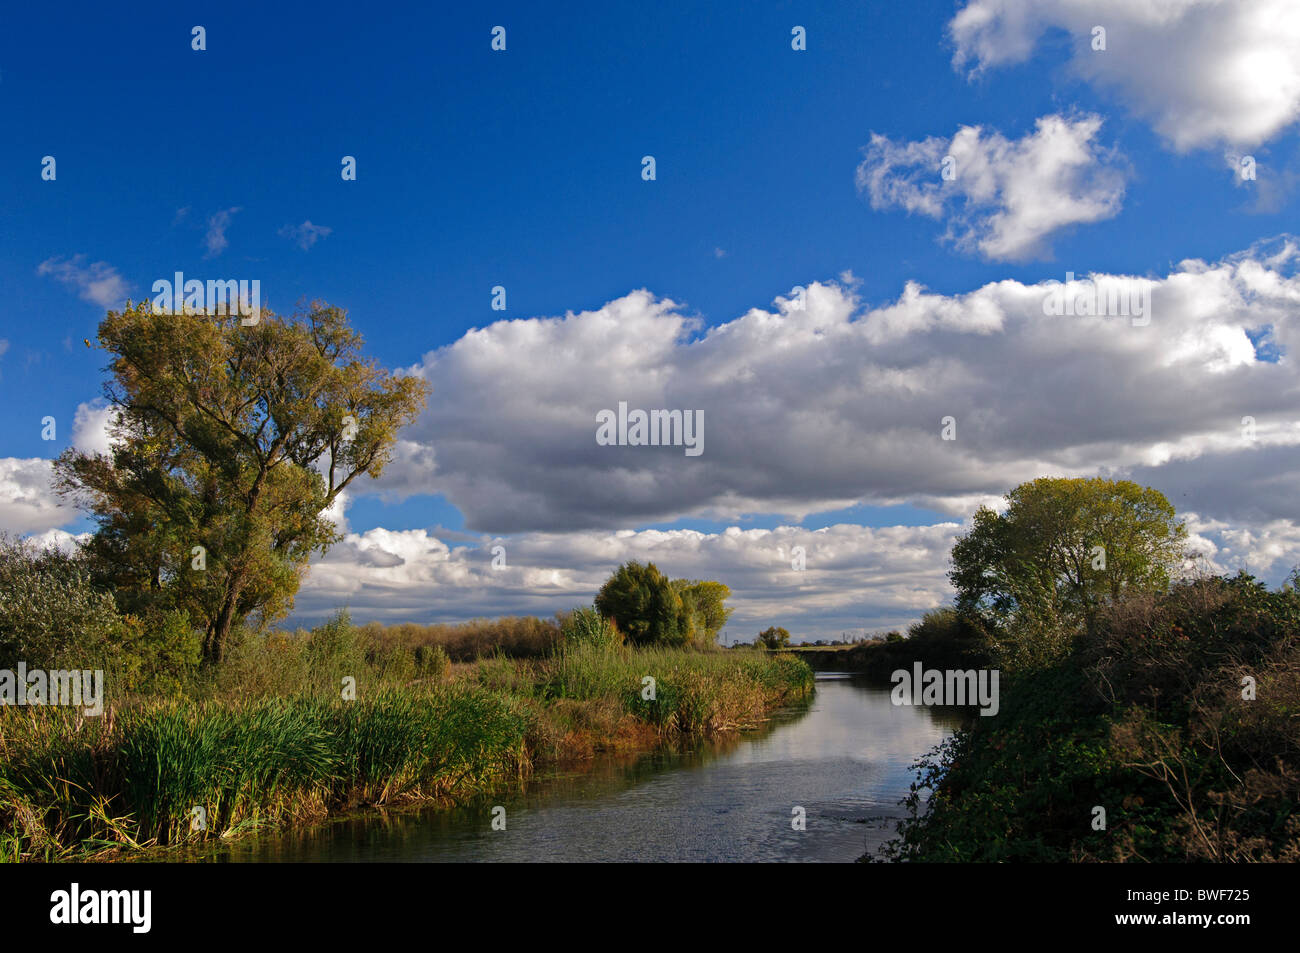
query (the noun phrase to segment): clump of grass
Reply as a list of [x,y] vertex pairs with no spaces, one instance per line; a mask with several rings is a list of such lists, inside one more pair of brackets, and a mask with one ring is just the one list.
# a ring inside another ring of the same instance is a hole
[[771,708],[789,698],[800,697],[812,688],[813,673],[804,662],[788,656],[739,651],[709,653],[660,648],[637,649],[590,643],[566,644],[561,651],[538,667],[536,690],[544,699],[615,700],[622,710],[671,733],[708,734],[759,724]]

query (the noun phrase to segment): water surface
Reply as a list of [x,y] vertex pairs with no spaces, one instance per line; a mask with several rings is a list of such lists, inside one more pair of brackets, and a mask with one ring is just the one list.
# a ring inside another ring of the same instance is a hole
[[[522,792],[472,800],[457,808],[371,812],[284,834],[260,835],[222,848],[207,859],[222,861],[478,861],[507,862],[542,861],[852,861],[894,834],[895,823],[904,813],[899,804],[915,775],[910,765],[960,725],[960,711],[892,705],[886,688],[846,674],[818,673],[816,692],[810,703],[779,713],[768,727],[682,752],[660,752],[631,759],[606,757],[585,768],[557,771],[531,779]],[[491,830],[492,807],[506,808],[506,831]],[[806,830],[792,829],[795,807],[805,809]]]

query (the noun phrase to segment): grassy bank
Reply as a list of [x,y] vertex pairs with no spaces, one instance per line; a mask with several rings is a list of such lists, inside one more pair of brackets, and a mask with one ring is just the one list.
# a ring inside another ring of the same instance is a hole
[[[640,748],[758,725],[771,710],[811,691],[812,671],[790,656],[572,645],[539,659],[490,658],[458,667],[417,645],[387,652],[341,619],[300,640],[274,634],[249,644],[219,677],[164,700],[154,696],[119,699],[102,718],[84,718],[71,709],[0,707],[0,857],[7,860],[49,860],[113,856],[123,850],[172,845],[316,819],[351,808],[423,799],[448,799],[508,788],[543,763],[590,757],[599,750]],[[356,678],[356,700],[340,698],[341,677]]]

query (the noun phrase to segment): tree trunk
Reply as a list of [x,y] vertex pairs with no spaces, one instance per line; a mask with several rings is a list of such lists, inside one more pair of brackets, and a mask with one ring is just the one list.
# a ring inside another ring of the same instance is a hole
[[233,624],[235,611],[243,584],[242,576],[233,573],[227,587],[219,613],[211,629],[205,650],[206,660],[209,664],[220,664],[223,660],[226,641]]

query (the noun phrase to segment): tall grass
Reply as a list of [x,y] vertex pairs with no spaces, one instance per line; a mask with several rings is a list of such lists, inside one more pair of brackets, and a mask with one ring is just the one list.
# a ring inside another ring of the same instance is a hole
[[[246,702],[156,703],[127,708],[108,719],[78,719],[59,709],[0,709],[0,855],[34,854],[52,859],[74,845],[82,848],[178,843],[194,835],[228,835],[268,824],[318,817],[342,807],[468,793],[509,779],[527,770],[529,715],[520,705],[464,682],[431,690],[384,689],[352,703],[315,696],[267,697]],[[192,829],[200,816],[206,829]]]
[[[377,644],[341,616],[310,633],[273,633],[244,640],[223,670],[193,686],[190,699],[118,699],[102,718],[86,718],[69,709],[0,707],[0,859],[55,859],[144,846],[169,845],[317,818],[356,806],[426,798],[456,798],[513,784],[539,761],[584,757],[604,748],[631,748],[756,725],[775,706],[809,691],[812,671],[794,658],[760,653],[627,648],[597,625],[539,659],[486,658],[454,675],[442,646]],[[343,678],[355,679],[355,702],[340,697]]]
[[[812,687],[812,673],[805,663],[792,657],[743,651],[706,653],[662,648],[636,649],[605,644],[569,643],[549,659],[533,665],[532,690],[540,698],[613,702],[625,713],[674,733],[704,734],[753,726],[762,721],[771,707],[789,697],[802,695]],[[495,676],[490,668],[480,667],[480,676],[490,684]]]

